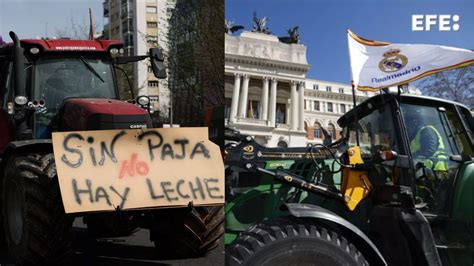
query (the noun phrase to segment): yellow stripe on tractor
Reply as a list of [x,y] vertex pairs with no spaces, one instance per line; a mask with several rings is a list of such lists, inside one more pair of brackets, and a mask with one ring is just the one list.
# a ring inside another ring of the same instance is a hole
[[[356,208],[359,203],[369,194],[373,187],[367,175],[367,172],[363,171],[352,170],[351,168],[343,168],[343,180],[341,188],[341,192],[344,196],[344,201],[347,207],[352,211]],[[363,162],[360,151],[360,147],[356,146],[348,149],[349,161],[350,165],[362,164]]]

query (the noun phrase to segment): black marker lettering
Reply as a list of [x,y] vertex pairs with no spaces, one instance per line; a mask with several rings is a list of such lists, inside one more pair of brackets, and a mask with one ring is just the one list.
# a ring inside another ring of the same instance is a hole
[[88,193],[89,195],[89,200],[92,204],[94,202],[93,199],[93,194],[91,186],[92,184],[90,180],[88,179],[86,179],[86,181],[87,189],[78,189],[76,178],[72,180],[73,191],[75,196],[76,201],[80,206],[81,204],[81,199],[80,194],[83,193]]
[[203,154],[205,158],[210,158],[209,152],[207,148],[205,147],[203,143],[200,142],[196,144],[191,154],[190,158],[193,159],[195,154],[201,153]]
[[179,196],[182,198],[186,199],[190,197],[188,194],[183,194],[181,191],[181,187],[183,183],[184,185],[185,181],[181,179],[177,182],[177,189],[176,189]]
[[79,158],[76,162],[71,162],[64,153],[61,158],[61,159],[64,163],[70,167],[75,168],[79,167],[82,163],[83,159],[83,154],[81,150],[72,148],[68,146],[69,139],[76,138],[82,141],[84,139],[81,135],[76,133],[73,133],[66,136],[63,142],[63,149],[68,152],[78,154]]
[[127,199],[127,196],[130,190],[130,188],[129,187],[125,188],[123,195],[122,195],[112,186],[110,186],[110,189],[120,197],[122,201],[121,202],[119,206],[120,206],[120,209],[123,209],[125,203]]
[[152,199],[157,199],[164,198],[164,195],[155,195],[153,188],[153,186],[151,181],[148,177],[146,180],[149,190],[150,194],[150,195]]
[[175,158],[178,159],[184,159],[186,155],[185,150],[185,145],[189,143],[188,139],[178,139],[173,142],[176,144],[181,144],[181,154],[175,154]]
[[174,158],[174,153],[170,144],[167,143],[163,145],[161,156],[161,160],[164,160],[168,154],[173,160]]
[[196,188],[194,188],[193,184],[190,180],[189,183],[189,185],[191,190],[193,194],[194,199],[198,199],[198,196],[196,196],[196,192],[199,192],[203,200],[204,198],[205,200],[205,194],[204,194],[202,185],[200,180],[197,176],[196,179]]
[[151,138],[147,140],[149,153],[150,157],[150,160],[153,161],[154,159],[154,155],[153,150],[158,148],[162,145],[163,141],[163,138],[159,132],[155,131],[148,131],[143,133],[138,136],[138,140],[140,140],[140,141],[145,137],[149,136],[153,136],[157,137],[159,141],[158,142],[157,144],[153,144]]
[[112,205],[110,201],[109,196],[105,189],[103,187],[99,186],[96,190],[95,201],[98,202],[99,202],[100,198],[105,198],[108,205],[110,206]]
[[169,193],[173,192],[176,190],[169,188],[167,188],[167,186],[171,186],[171,182],[167,181],[165,182],[161,182],[161,186],[165,196],[167,200],[171,202],[171,201],[178,200],[178,197],[170,197]]
[[205,182],[206,189],[210,198],[216,198],[220,199],[224,197],[221,195],[214,195],[213,196],[212,191],[216,191],[218,192],[221,190],[217,187],[210,187],[209,183],[217,183],[219,179],[213,178],[206,179],[208,178],[204,179],[204,184]]
[[117,160],[115,156],[114,149],[115,145],[119,138],[127,134],[125,131],[121,131],[121,132],[114,136],[114,139],[113,137],[110,147],[110,151],[107,147],[105,142],[101,142],[101,160],[99,161],[99,165],[103,165],[105,161],[105,154],[107,154],[110,159],[115,163],[117,163]]
[[91,158],[93,166],[96,166],[97,164],[96,160],[95,153],[94,149],[91,147],[90,146],[89,151]]

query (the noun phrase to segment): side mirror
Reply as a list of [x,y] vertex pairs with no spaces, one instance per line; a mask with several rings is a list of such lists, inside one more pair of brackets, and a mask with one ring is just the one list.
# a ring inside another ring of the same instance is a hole
[[152,69],[155,76],[159,79],[165,79],[167,76],[166,72],[166,68],[164,64],[164,59],[162,49],[158,48],[150,48],[149,52]]

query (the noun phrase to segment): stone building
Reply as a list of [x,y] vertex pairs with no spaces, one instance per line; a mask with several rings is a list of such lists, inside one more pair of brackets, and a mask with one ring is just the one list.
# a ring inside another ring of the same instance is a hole
[[[341,135],[336,122],[339,117],[353,107],[351,86],[347,84],[315,80],[306,78],[307,73],[310,68],[306,56],[306,46],[294,43],[290,44],[281,42],[276,36],[255,32],[244,32],[238,36],[225,34],[225,89],[226,123],[228,127],[235,128],[246,134],[252,135],[260,143],[266,146],[304,146],[310,143],[322,143],[324,138],[322,128],[327,129],[336,139]],[[370,92],[357,92],[357,100],[360,101],[372,95]]]
[[[158,47],[162,48],[166,58],[169,50],[167,38],[169,25],[168,21],[173,11],[176,0],[103,0],[103,15],[106,20],[103,31],[103,39],[114,39],[124,41],[125,55],[146,55],[150,47]],[[130,65],[124,66],[125,70],[129,73],[133,86],[137,91],[137,95],[149,95],[152,106],[156,111],[160,111],[159,116],[168,118],[170,105],[170,95],[168,85],[168,79],[158,80],[153,74],[149,61],[141,61]]]

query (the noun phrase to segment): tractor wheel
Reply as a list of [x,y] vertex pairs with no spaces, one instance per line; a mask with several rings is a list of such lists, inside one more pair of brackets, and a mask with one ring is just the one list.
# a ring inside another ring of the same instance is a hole
[[18,265],[55,265],[67,263],[72,255],[72,218],[65,214],[58,183],[53,154],[33,154],[14,156],[7,162],[3,181],[2,204],[3,223],[9,252]]
[[204,255],[211,250],[218,246],[218,242],[224,231],[224,206],[216,206],[214,207],[195,207],[190,210],[189,208],[183,209],[175,209],[163,210],[159,212],[158,219],[154,227],[150,229],[150,234],[151,238],[154,243],[159,256],[163,258],[186,258],[199,257]]
[[349,243],[347,239],[333,231],[325,227],[311,223],[307,221],[291,217],[276,218],[254,226],[249,230],[241,234],[226,250],[226,265],[340,265],[369,265],[362,255],[353,244]]

